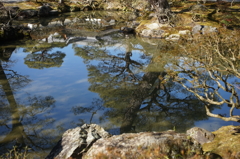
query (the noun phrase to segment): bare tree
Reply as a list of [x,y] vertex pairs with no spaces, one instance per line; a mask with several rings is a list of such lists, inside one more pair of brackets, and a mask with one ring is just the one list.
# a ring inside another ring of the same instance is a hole
[[[170,67],[169,66],[169,71],[174,79],[189,91],[193,93],[196,97],[205,103],[205,107],[207,115],[213,117],[219,118],[226,121],[233,121],[240,122],[240,115],[234,115],[234,109],[240,109],[240,101],[239,97],[240,89],[239,85],[240,83],[240,72],[239,68],[240,56],[240,46],[238,45],[240,41],[239,34],[236,30],[229,35],[221,34],[220,35],[214,34],[207,36],[200,36],[196,38],[190,43],[186,45],[180,45],[181,50],[180,54],[176,63]],[[229,107],[229,115],[223,114],[215,114],[210,111],[210,109],[213,105],[217,105],[221,106],[225,104]]]

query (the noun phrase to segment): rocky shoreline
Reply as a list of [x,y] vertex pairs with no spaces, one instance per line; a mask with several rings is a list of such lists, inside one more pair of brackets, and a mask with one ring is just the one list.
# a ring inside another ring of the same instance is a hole
[[[194,17],[187,15],[190,13],[199,12],[199,10],[205,14],[210,14],[211,11],[206,11],[206,7],[200,4],[190,6],[186,13],[177,14],[173,14],[175,18],[168,23],[164,24],[159,24],[158,20],[157,15],[151,12],[143,12],[147,7],[147,3],[143,3],[139,6],[139,2],[134,3],[132,7],[126,7],[126,5],[120,4],[116,1],[108,3],[99,0],[93,3],[88,3],[83,0],[77,3],[73,0],[71,0],[64,3],[60,3],[55,2],[47,3],[35,3],[31,2],[29,5],[28,2],[17,1],[20,3],[15,3],[9,6],[7,3],[3,3],[6,7],[0,7],[1,16],[0,19],[8,19],[8,13],[10,12],[12,17],[20,21],[30,18],[39,17],[44,17],[57,16],[62,13],[68,12],[72,12],[90,10],[110,10],[125,11],[132,12],[133,15],[135,15],[136,23],[130,23],[124,27],[126,31],[127,30],[131,30],[139,36],[149,38],[160,38],[174,41],[187,36],[191,39],[193,34],[205,34],[214,32],[218,32],[219,25],[215,25],[214,23],[210,23],[210,25],[203,20],[198,21],[198,20],[193,21],[192,18]],[[5,24],[0,35],[0,41],[2,41],[14,39],[18,39],[24,37],[29,37],[30,32],[29,27],[25,27],[21,30],[28,30],[23,32],[18,30],[14,31],[16,32],[10,36],[8,30],[16,27]],[[26,3],[26,7],[21,8],[16,4],[21,4],[22,7]],[[134,19],[130,20],[134,22]],[[13,1],[7,1],[10,2],[15,2]]]
[[214,132],[210,132],[204,129],[196,127],[187,130],[186,133],[178,133],[172,130],[161,132],[126,133],[119,135],[111,135],[101,127],[95,124],[85,124],[82,126],[67,130],[57,144],[46,158],[47,159],[74,159],[81,158],[85,159],[108,158],[126,158],[130,159],[137,158],[173,158],[216,159],[222,159],[227,158],[236,159],[240,158],[240,145],[239,141],[240,135],[240,126],[225,126]]

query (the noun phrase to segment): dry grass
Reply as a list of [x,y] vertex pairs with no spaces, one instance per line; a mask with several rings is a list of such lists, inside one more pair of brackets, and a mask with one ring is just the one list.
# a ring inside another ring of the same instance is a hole
[[0,155],[0,159],[26,159],[28,155],[28,151],[29,149],[30,148],[26,147],[21,151],[20,152],[16,146],[14,146],[12,150],[8,150],[10,151],[6,153],[1,156]]

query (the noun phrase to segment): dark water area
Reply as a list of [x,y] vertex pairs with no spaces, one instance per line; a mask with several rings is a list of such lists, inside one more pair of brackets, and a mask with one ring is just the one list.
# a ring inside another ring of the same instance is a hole
[[[21,22],[34,28],[30,38],[0,45],[1,60],[0,71],[0,149],[2,154],[14,146],[21,148],[28,146],[34,153],[35,158],[44,158],[52,147],[56,144],[65,130],[85,124],[95,123],[100,125],[113,134],[117,134],[129,132],[162,131],[173,129],[179,132],[183,132],[195,126],[213,131],[225,125],[240,125],[236,122],[227,122],[207,116],[203,104],[192,94],[187,91],[180,85],[171,81],[161,83],[166,74],[165,67],[171,62],[172,56],[166,55],[158,61],[159,48],[169,44],[165,40],[143,38],[132,35],[126,35],[120,32],[119,28],[130,22],[132,15],[125,12],[86,12],[82,13],[68,14],[61,17],[42,19],[44,21],[34,20]],[[223,114],[227,112],[229,108],[224,106],[212,106],[213,112]]]

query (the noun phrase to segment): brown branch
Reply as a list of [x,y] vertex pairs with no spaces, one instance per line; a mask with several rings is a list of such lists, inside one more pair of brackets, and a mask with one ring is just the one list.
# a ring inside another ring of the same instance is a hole
[[240,122],[240,116],[235,116],[225,117],[219,114],[215,114],[211,113],[208,105],[205,105],[206,114],[211,117],[218,118],[219,118],[225,121],[231,121]]

